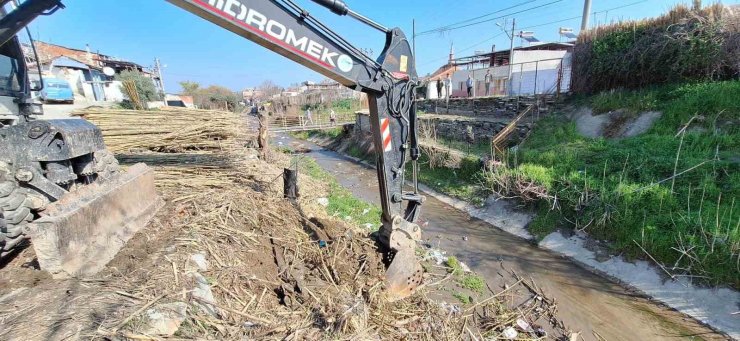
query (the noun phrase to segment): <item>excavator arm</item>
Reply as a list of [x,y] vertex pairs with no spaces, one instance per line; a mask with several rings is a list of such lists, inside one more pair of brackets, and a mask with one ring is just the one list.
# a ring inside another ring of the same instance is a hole
[[[410,295],[421,282],[422,270],[415,255],[416,241],[421,239],[421,230],[416,224],[423,198],[418,191],[416,175],[416,162],[419,156],[416,127],[416,112],[413,99],[415,88],[418,83],[414,56],[407,39],[399,28],[389,29],[353,11],[342,0],[312,0],[339,15],[348,15],[376,29],[385,36],[385,47],[377,60],[373,60],[290,0],[166,0],[171,3],[332,79],[347,87],[368,94],[381,200],[383,225],[379,233],[380,242],[389,252],[391,261],[386,274],[389,300],[397,300]],[[413,162],[412,191],[405,191],[407,161]]]

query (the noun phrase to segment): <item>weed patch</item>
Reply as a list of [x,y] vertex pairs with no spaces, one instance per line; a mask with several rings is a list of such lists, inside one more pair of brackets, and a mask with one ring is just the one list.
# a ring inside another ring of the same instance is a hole
[[466,275],[458,281],[464,288],[469,289],[478,293],[482,292],[485,286],[485,282],[480,276],[474,275]]
[[461,292],[456,292],[453,294],[453,298],[454,297],[464,304],[470,304],[472,301],[469,295],[466,294]]
[[448,268],[448,272],[456,276],[462,275],[464,272],[460,263],[455,256],[450,256],[445,263]]
[[299,164],[299,172],[301,171],[313,178],[321,181],[329,185],[329,190],[327,212],[332,215],[366,229],[377,230],[381,224],[380,220],[381,212],[379,207],[365,202],[353,196],[351,192],[340,185],[332,175],[321,168],[313,159],[304,157],[298,157],[294,160]]

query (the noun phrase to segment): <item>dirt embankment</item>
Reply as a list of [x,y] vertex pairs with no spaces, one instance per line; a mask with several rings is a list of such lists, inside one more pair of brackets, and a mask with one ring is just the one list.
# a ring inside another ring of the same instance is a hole
[[[496,293],[482,290],[471,304],[463,308],[429,298],[450,296],[451,287],[459,291],[444,268],[428,262],[425,288],[408,300],[389,304],[383,297],[384,262],[369,232],[328,217],[316,199],[327,195],[328,185],[301,174],[301,199],[294,203],[282,198],[282,168],[291,165],[288,157],[273,152],[266,161],[257,159],[258,151],[246,147],[254,137],[243,133],[254,122],[239,117],[236,131],[228,124],[180,127],[158,132],[168,139],[142,138],[136,135],[123,139],[108,126],[106,140],[124,165],[144,161],[156,168],[158,189],[168,204],[152,222],[135,236],[108,266],[94,277],[55,281],[34,268],[34,254],[28,248],[0,271],[0,340],[123,339],[147,340],[173,337],[191,339],[300,339],[311,340],[331,338],[374,339],[480,339],[514,333],[521,337],[534,338],[546,331],[559,336],[567,333],[554,317],[555,303],[524,287],[525,279]],[[122,112],[118,115],[140,115],[139,124],[148,124],[145,112]],[[103,112],[97,118],[109,115],[114,123],[116,112]],[[522,302],[514,311],[507,302]],[[516,326],[518,320],[526,322],[527,328]],[[213,114],[195,111],[190,114],[200,116]]]

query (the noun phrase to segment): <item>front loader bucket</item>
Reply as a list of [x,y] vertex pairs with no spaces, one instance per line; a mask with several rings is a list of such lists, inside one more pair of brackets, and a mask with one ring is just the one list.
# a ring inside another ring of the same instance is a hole
[[51,273],[54,278],[68,278],[95,274],[107,264],[133,235],[149,222],[164,203],[157,195],[154,183],[154,170],[143,164],[135,164],[127,172],[101,183],[93,183],[65,196],[60,200],[48,206],[41,217],[29,225],[27,233],[31,238],[41,268]]

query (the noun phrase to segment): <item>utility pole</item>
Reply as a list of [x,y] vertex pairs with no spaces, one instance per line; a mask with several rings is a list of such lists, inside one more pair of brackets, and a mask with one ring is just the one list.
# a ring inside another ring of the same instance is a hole
[[513,71],[513,66],[514,48],[515,26],[515,17],[512,21],[512,28],[510,36],[510,43],[509,66],[508,76],[509,82],[509,96],[513,96],[513,89],[512,91],[513,83],[512,77]]
[[584,31],[588,29],[589,22],[591,10],[591,0],[585,0],[583,13],[582,20],[581,31]]
[[416,57],[416,46],[415,42],[416,38],[415,19],[412,19],[412,50],[414,57],[415,59]]
[[161,64],[159,58],[155,58],[155,62],[160,84],[162,94],[164,98],[163,97],[164,106],[167,107],[168,105],[166,95],[165,87],[161,69]]

